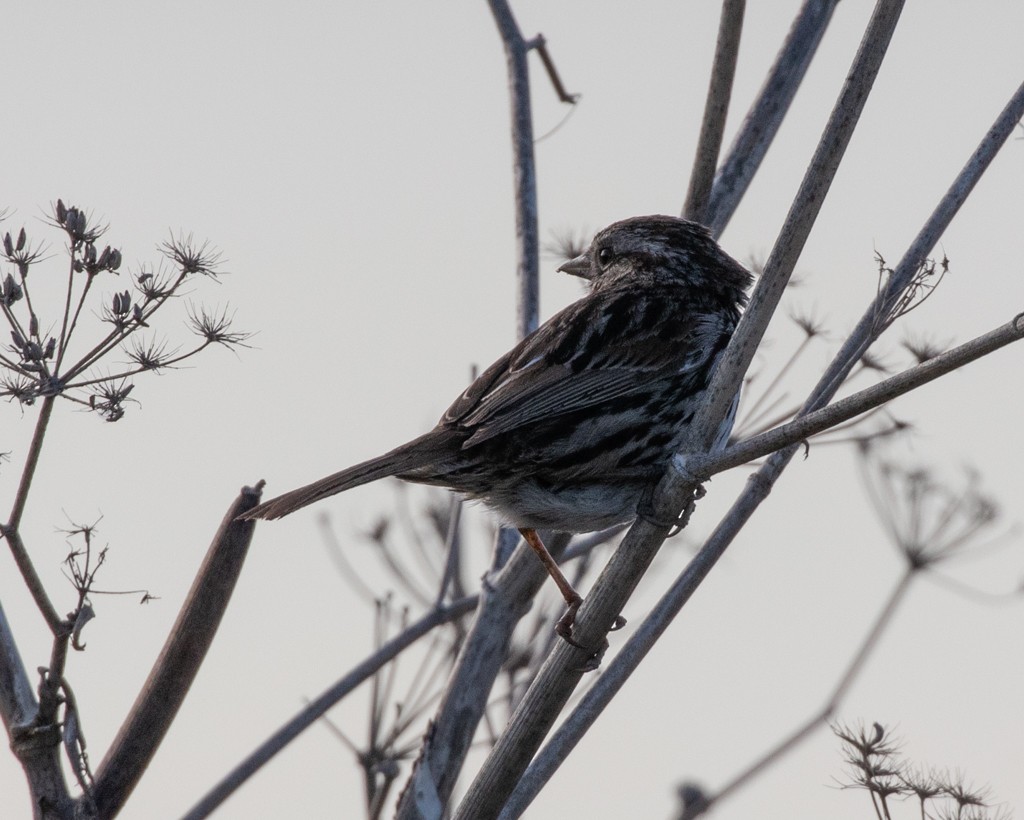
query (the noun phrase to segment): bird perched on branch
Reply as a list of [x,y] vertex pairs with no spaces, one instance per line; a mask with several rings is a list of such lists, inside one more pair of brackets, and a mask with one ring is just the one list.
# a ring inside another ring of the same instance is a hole
[[[555,629],[570,642],[573,619],[582,599],[565,578],[537,535],[536,529],[586,533],[635,519],[642,499],[678,449],[695,412],[703,401],[715,366],[738,321],[752,275],[719,247],[704,227],[674,216],[643,216],[616,222],[598,233],[584,253],[558,268],[588,281],[589,293],[548,320],[482,373],[450,407],[433,430],[384,454],[258,505],[244,517],[276,519],[329,496],[387,476],[449,488],[488,505],[520,533],[540,557],[565,598],[568,610]],[[731,430],[736,401],[716,435],[715,447],[724,446]]]

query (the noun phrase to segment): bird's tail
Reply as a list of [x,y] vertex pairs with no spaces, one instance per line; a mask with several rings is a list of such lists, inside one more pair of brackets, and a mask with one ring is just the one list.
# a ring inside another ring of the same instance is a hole
[[442,458],[447,446],[451,444],[451,433],[432,431],[385,454],[361,463],[279,496],[261,504],[240,517],[244,519],[278,519],[310,504],[354,487],[386,477],[401,474],[424,467]]

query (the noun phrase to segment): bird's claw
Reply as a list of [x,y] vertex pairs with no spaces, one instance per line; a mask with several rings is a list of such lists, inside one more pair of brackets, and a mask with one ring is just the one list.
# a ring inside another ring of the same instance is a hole
[[[573,628],[576,615],[583,601],[581,597],[569,602],[566,611],[556,624],[555,633],[572,646],[587,651],[589,655],[580,671],[586,672],[596,670],[599,666],[601,660],[609,645],[606,639],[602,641],[602,646],[595,651],[574,639]],[[626,619],[618,614],[610,627],[608,631],[615,631],[625,627]]]
[[582,603],[583,599],[577,596],[575,600],[569,601],[566,611],[556,624],[555,628],[555,632],[568,643],[576,648],[585,649],[585,647],[574,639],[573,634],[573,627],[576,615]]

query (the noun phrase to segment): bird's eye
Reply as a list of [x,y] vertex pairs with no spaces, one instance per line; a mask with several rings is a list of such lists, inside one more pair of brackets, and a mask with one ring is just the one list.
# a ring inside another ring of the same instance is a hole
[[604,268],[608,266],[612,261],[614,257],[614,254],[611,248],[606,246],[601,248],[598,252],[598,261],[601,267]]

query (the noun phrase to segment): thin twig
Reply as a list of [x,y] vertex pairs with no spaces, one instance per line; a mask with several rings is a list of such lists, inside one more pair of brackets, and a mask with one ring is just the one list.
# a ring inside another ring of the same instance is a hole
[[450,585],[454,588],[456,572],[459,564],[460,552],[460,525],[462,506],[462,499],[453,494],[450,500],[449,507],[448,529],[445,540],[445,562],[437,597],[435,601],[435,606],[439,606],[444,600]]
[[63,379],[69,382],[93,365],[135,332],[147,326],[147,322],[156,311],[160,309],[165,302],[173,296],[188,276],[188,272],[182,271],[174,282],[165,293],[144,305],[140,318],[122,326],[117,326],[110,332],[63,375]]
[[567,92],[564,87],[559,74],[548,51],[546,41],[542,34],[538,34],[528,45],[538,53],[554,89],[561,102],[573,105],[579,100],[580,95]]
[[709,795],[698,811],[684,815],[685,820],[698,816],[748,782],[770,765],[794,748],[806,737],[819,727],[825,725],[838,707],[872,651],[877,647],[880,637],[894,616],[898,605],[906,597],[912,580],[920,569],[908,565],[877,616],[872,626],[831,692],[822,708],[756,761],[732,779],[716,793]]

